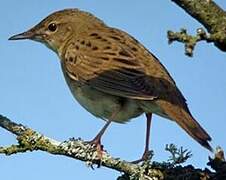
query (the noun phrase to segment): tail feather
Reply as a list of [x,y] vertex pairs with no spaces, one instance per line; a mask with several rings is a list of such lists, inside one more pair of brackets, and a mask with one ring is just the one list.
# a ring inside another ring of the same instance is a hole
[[211,141],[211,138],[207,133],[193,117],[187,114],[189,113],[186,112],[182,112],[186,118],[181,120],[181,119],[175,121],[185,130],[185,131],[199,143],[204,147],[213,152],[213,150],[208,141]]
[[[208,141],[211,141],[211,137],[208,134],[201,126],[192,116],[187,107],[186,108],[183,106],[179,106],[163,100],[158,100],[154,103],[160,108],[155,109],[156,111],[155,113],[166,118],[173,120],[181,127],[194,139],[201,145],[206,148],[210,151],[213,152],[213,150]],[[146,103],[142,103],[143,108],[145,112],[148,111],[150,111],[150,109],[153,109],[153,104],[152,104],[145,102]],[[161,109],[161,112],[158,110]]]
[[161,105],[161,106],[166,114],[179,125],[194,139],[200,144],[204,147],[208,149],[209,151],[213,152],[213,150],[208,141],[211,141],[211,137],[208,134],[201,126],[192,116],[189,112],[182,107],[170,104],[169,102],[164,102],[164,105]]

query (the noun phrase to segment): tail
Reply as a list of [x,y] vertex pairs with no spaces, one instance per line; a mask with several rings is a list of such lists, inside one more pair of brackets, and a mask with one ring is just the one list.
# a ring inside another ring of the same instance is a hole
[[[187,107],[179,106],[166,101],[160,100],[159,100],[155,103],[163,110],[165,115],[162,117],[166,117],[172,120],[173,120],[181,127],[194,139],[201,145],[210,151],[213,152],[213,150],[208,141],[211,141],[211,137],[208,134],[201,126],[192,116]],[[157,114],[161,115],[158,113],[157,113]]]
[[164,105],[160,107],[162,107],[166,114],[180,126],[194,139],[200,144],[204,147],[208,149],[209,151],[213,152],[213,150],[208,141],[211,141],[211,137],[208,134],[201,126],[192,116],[188,109],[186,107],[186,109],[182,107],[174,105],[168,102],[164,102]]

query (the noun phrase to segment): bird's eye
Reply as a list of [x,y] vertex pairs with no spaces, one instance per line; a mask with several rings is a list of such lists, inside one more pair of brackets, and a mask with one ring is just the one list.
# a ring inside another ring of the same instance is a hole
[[49,23],[48,30],[52,32],[56,31],[57,27],[57,25],[55,23],[51,23],[50,25]]

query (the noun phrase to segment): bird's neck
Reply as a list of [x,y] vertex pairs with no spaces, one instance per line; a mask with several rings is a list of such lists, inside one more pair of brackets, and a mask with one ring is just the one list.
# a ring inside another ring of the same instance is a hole
[[60,59],[63,59],[64,57],[65,52],[67,48],[67,46],[72,40],[74,37],[72,33],[71,35],[66,38],[65,41],[63,41],[60,45],[56,50],[57,51],[55,51]]

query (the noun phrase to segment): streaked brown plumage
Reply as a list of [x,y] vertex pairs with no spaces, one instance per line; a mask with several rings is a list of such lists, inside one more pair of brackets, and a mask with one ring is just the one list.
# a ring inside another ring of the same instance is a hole
[[[208,142],[211,138],[192,116],[187,106],[185,99],[177,87],[174,81],[167,71],[157,58],[135,39],[125,32],[118,29],[112,28],[106,25],[100,20],[91,14],[77,9],[66,9],[52,14],[46,18],[33,28],[23,33],[14,36],[10,38],[11,40],[22,39],[30,39],[44,43],[48,47],[56,52],[60,58],[63,72],[66,80],[74,96],[82,106],[95,116],[110,121],[103,130],[93,141],[100,145],[100,138],[111,121],[123,123],[146,112],[148,121],[151,121],[151,114],[154,113],[174,121],[180,126],[192,137],[203,146],[212,151],[212,149]],[[144,155],[148,150],[147,142]],[[150,122],[146,131],[149,131]]]

